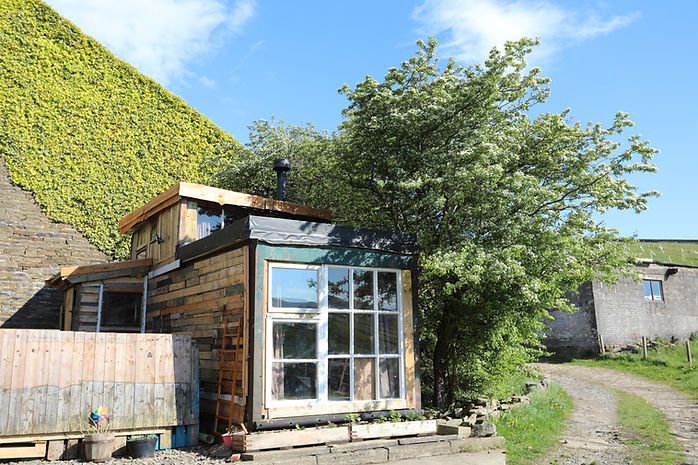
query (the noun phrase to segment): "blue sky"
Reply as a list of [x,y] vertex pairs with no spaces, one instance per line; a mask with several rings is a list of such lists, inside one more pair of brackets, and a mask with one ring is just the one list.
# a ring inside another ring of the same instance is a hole
[[641,134],[662,151],[656,158],[658,173],[631,178],[643,190],[659,190],[663,196],[649,201],[649,209],[639,215],[630,212],[608,213],[601,219],[625,235],[637,234],[641,238],[698,239],[698,177],[698,154],[692,139],[698,131],[697,36],[693,31],[698,12],[698,2],[691,0],[665,2],[649,1],[428,0],[334,1],[168,0],[48,0],[48,4],[119,56],[169,89],[243,143],[247,140],[247,127],[253,120],[274,117],[295,124],[313,123],[317,128],[334,130],[341,121],[341,111],[348,103],[336,90],[344,84],[354,85],[369,74],[380,80],[387,69],[410,57],[415,51],[415,41],[432,35],[440,39],[442,57],[454,56],[464,66],[480,62],[491,47],[525,36],[540,37],[541,46],[528,61],[552,79],[552,96],[542,110],[556,112],[570,107],[575,120],[609,123],[617,111],[629,112],[636,125],[632,131]]

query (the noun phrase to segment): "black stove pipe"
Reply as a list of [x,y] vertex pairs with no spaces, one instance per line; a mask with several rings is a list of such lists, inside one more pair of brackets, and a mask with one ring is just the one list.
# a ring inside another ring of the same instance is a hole
[[287,158],[280,159],[274,159],[274,169],[277,173],[277,196],[278,200],[282,201],[286,201],[287,181],[287,173],[291,168],[290,160]]

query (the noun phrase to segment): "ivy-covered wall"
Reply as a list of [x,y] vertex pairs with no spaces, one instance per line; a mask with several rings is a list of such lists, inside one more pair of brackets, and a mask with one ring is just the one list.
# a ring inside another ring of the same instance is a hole
[[180,99],[115,56],[39,0],[1,0],[0,5],[0,156],[4,157],[13,181],[25,189],[32,191],[36,200],[51,219],[73,225],[102,251],[117,258],[126,258],[128,250],[128,238],[118,236],[117,225],[119,219],[178,181],[210,183],[220,160],[233,158],[240,147],[238,142]]

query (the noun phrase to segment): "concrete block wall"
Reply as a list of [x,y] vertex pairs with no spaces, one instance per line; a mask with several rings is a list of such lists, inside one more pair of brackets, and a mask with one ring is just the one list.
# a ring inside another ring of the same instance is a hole
[[546,334],[543,343],[547,349],[559,355],[566,356],[578,356],[591,353],[597,353],[599,348],[596,317],[594,303],[594,295],[592,289],[592,283],[586,283],[580,287],[578,294],[571,294],[567,299],[579,309],[573,313],[558,311],[551,311],[551,315],[555,320],[546,322],[550,329]]
[[[621,278],[615,285],[593,282],[594,303],[596,308],[597,330],[602,336],[607,346],[621,346],[636,342],[643,336],[650,338],[659,337],[685,339],[698,330],[698,269],[683,267],[672,267],[653,264],[636,268],[642,277],[662,281],[664,301],[645,301],[642,282],[627,278]],[[676,268],[677,272],[673,274],[666,273],[669,268]]]
[[0,327],[23,328],[57,328],[60,308],[63,302],[63,291],[44,286],[44,281],[59,271],[60,267],[80,265],[110,261],[110,257],[101,252],[71,226],[51,221],[33,200],[32,194],[23,190],[11,182],[4,158],[0,155]]

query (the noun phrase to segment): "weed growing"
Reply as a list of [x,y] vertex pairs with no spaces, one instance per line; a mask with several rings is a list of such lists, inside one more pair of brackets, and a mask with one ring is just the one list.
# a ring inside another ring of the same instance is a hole
[[631,447],[630,453],[633,463],[639,465],[675,465],[683,463],[680,446],[671,432],[664,416],[652,406],[636,395],[618,391],[617,396],[619,401],[618,408],[618,420],[623,432],[624,442]]
[[573,407],[572,400],[563,389],[553,383],[547,389],[531,392],[529,404],[519,406],[506,412],[493,421],[497,427],[498,434],[506,438],[507,465],[521,465],[533,463],[556,445],[560,435],[564,429],[565,421],[571,413]]

